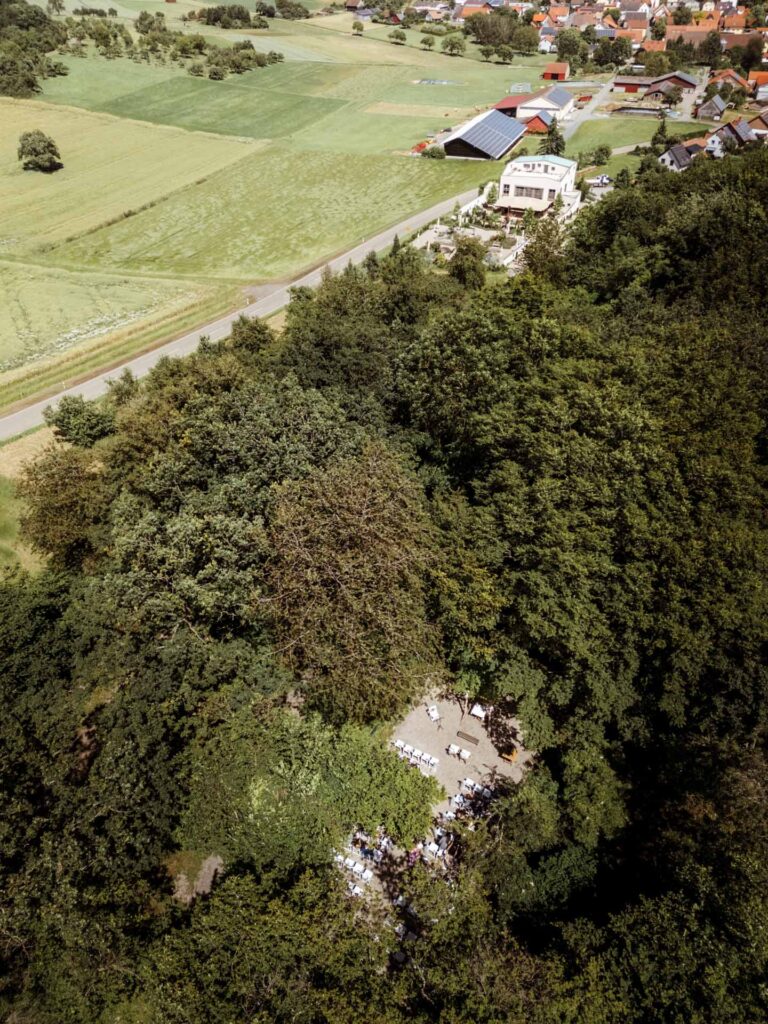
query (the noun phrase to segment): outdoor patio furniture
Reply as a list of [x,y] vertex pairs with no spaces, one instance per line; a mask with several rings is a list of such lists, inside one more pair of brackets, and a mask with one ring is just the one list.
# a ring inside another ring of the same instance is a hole
[[484,787],[482,790],[482,794],[484,798],[488,799],[490,798],[492,794],[492,790],[488,787]]
[[422,763],[426,764],[430,764],[432,759],[428,753],[424,752],[421,756]]
[[438,844],[434,842],[430,842],[427,848],[430,853],[434,856],[436,856],[439,850]]
[[459,754],[460,749],[459,745],[451,744],[447,748],[447,752],[449,755],[456,756]]
[[459,758],[465,762],[469,760],[471,756],[471,752],[465,749],[461,749],[459,753]]
[[463,780],[462,786],[467,789],[474,791],[475,781],[468,777]]
[[433,705],[434,706],[429,707],[427,712],[430,718],[434,722],[439,721],[440,717],[437,707]]
[[354,885],[351,891],[353,896],[361,896],[362,894],[362,890],[358,885]]
[[405,746],[404,744],[403,750],[406,755],[412,755],[414,752],[414,748],[410,745],[406,744]]
[[413,752],[412,750],[413,755],[417,760],[421,760],[423,753],[420,749],[416,748],[413,748]]
[[363,871],[361,877],[362,881],[366,882],[366,883],[370,881],[373,876],[373,872],[368,868]]
[[459,730],[457,731],[457,735],[459,738],[464,740],[472,745],[478,745],[480,741],[475,737],[469,734]]
[[365,870],[362,864],[358,863],[355,863],[352,869],[354,874],[359,877],[363,875]]
[[334,857],[334,861],[338,864],[344,865],[344,859],[343,855],[339,854],[335,854]]
[[403,749],[405,745],[403,740],[402,742],[401,738],[394,741],[394,746],[400,750],[402,750]]
[[429,763],[432,768],[435,768],[439,763],[439,759],[435,757],[430,755],[429,758]]
[[470,711],[470,715],[482,721],[486,718],[486,713],[482,706],[478,703],[475,703]]
[[356,863],[352,858],[348,857],[344,860],[345,867],[350,870],[353,870]]
[[483,787],[480,783],[475,783],[473,787],[475,794],[481,793],[483,791]]

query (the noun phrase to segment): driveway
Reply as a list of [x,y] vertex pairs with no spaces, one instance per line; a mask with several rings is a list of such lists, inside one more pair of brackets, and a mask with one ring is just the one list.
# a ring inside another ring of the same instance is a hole
[[360,264],[371,251],[379,252],[388,248],[396,235],[407,235],[437,218],[451,214],[456,202],[463,206],[478,195],[475,189],[444,201],[407,219],[369,239],[361,239],[360,243],[321,266],[288,283],[260,286],[255,300],[246,306],[157,347],[106,371],[74,384],[70,387],[0,418],[0,442],[9,439],[43,424],[43,410],[49,406],[56,406],[64,396],[79,396],[91,400],[102,396],[108,391],[108,383],[128,368],[137,378],[146,375],[162,358],[184,356],[194,351],[203,337],[216,342],[228,336],[233,322],[242,315],[249,317],[268,317],[289,303],[291,288],[300,286],[315,287],[320,283],[323,270],[327,267],[334,272],[342,270],[348,263]]
[[593,116],[599,107],[609,101],[611,93],[612,77],[608,82],[604,83],[600,89],[582,109],[576,111],[569,120],[562,125],[562,134],[566,141],[571,138],[580,127]]

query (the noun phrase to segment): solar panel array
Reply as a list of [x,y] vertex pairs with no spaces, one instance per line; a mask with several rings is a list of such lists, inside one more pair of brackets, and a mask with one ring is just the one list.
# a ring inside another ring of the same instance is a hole
[[522,123],[495,109],[469,123],[465,129],[461,129],[453,134],[452,139],[460,139],[494,159],[500,159],[524,133],[526,129]]

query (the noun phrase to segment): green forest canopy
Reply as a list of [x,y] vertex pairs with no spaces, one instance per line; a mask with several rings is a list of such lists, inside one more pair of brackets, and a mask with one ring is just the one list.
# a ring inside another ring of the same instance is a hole
[[[766,1019],[768,796],[766,789],[766,337],[764,315],[768,153],[694,165],[685,175],[650,173],[581,213],[566,244],[536,254],[536,271],[476,292],[429,270],[408,246],[294,294],[280,337],[260,322],[239,321],[228,341],[160,366],[141,384],[124,376],[100,411],[74,401],[51,418],[63,438],[26,474],[24,537],[48,558],[45,572],[11,577],[0,587],[2,859],[3,1010],[36,1022],[428,1022],[745,1022]],[[390,957],[397,940],[377,906],[348,900],[331,862],[335,843],[355,825],[382,822],[405,842],[424,829],[435,794],[382,747],[377,729],[412,699],[429,676],[462,693],[512,703],[538,756],[535,767],[474,831],[458,828],[460,855],[452,884],[417,866],[404,881],[420,933],[403,967]],[[209,897],[182,910],[171,898],[170,856],[187,850],[224,855],[227,872]],[[306,697],[301,717],[283,710],[287,693]]]

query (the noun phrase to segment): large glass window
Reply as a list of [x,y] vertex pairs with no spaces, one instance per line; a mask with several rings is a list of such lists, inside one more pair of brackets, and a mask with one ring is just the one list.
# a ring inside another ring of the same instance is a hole
[[543,189],[519,186],[515,186],[515,197],[519,197],[532,198],[540,200],[543,199]]

